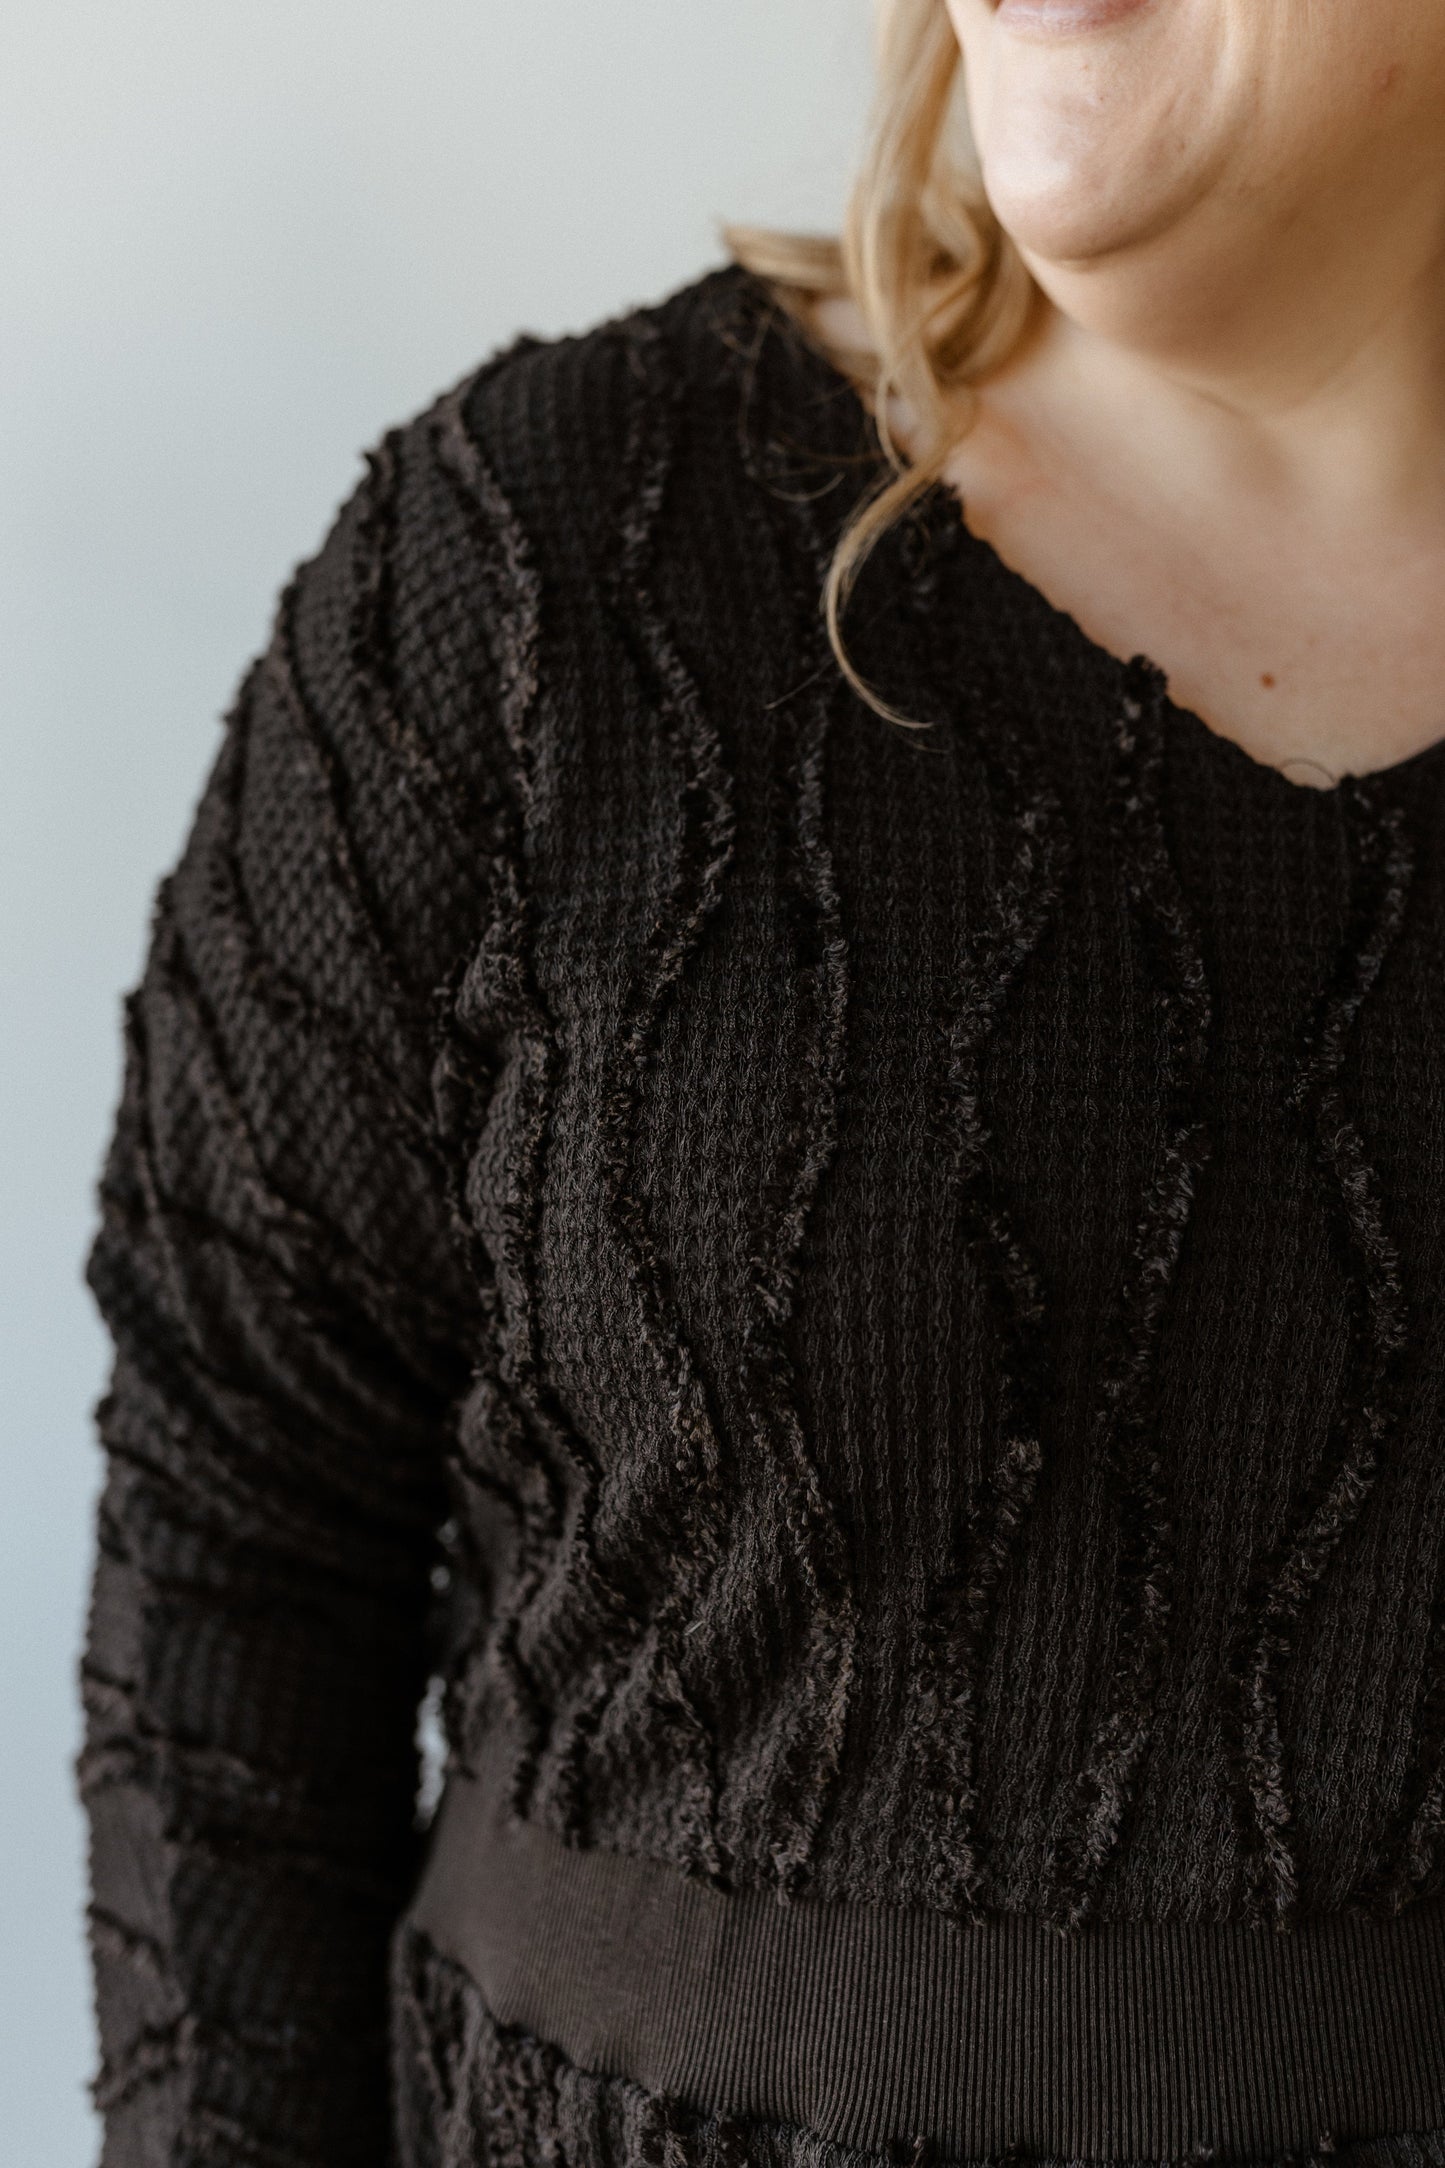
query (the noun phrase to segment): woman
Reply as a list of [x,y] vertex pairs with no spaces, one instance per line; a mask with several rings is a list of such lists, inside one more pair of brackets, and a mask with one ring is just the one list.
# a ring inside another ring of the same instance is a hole
[[[107,2162],[289,2164],[911,2159],[1445,2158],[1445,1211],[1440,955],[1445,936],[1445,13],[1404,0],[894,0],[882,24],[879,121],[843,248],[737,233],[737,262],[582,338],[518,342],[381,444],[242,687],[181,864],[161,889],[90,1273],[117,1344],[86,1691]],[[429,1676],[445,1681],[446,1791],[430,1829],[416,1812],[415,1715]],[[960,61],[983,197],[949,149]]]

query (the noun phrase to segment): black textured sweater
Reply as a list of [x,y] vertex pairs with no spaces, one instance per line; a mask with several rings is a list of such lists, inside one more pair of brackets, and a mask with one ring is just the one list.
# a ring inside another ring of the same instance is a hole
[[[859,667],[926,730],[900,732],[851,695],[828,654],[817,603],[832,542],[880,459],[860,401],[746,274],[730,267],[584,337],[519,341],[381,444],[243,683],[127,1015],[127,1070],[89,1274],[118,1352],[100,1419],[108,1466],[83,1683],[108,2168],[287,2168],[830,2160],[832,2140],[800,2118],[668,2093],[509,2020],[405,1911],[425,1848],[414,1737],[427,1679],[440,1677],[453,1775],[505,1758],[509,1803],[539,1837],[728,1902],[881,1909],[972,1927],[1049,1923],[1062,1949],[1115,1930],[1299,1938],[1324,1917],[1432,1921],[1445,1883],[1445,1040],[1445,746],[1324,793],[1292,784],[1176,706],[1151,665],[1112,658],[969,533],[941,485],[876,552],[848,619]],[[1320,2131],[1394,2159],[1445,2159],[1440,2131],[1344,2126]]]

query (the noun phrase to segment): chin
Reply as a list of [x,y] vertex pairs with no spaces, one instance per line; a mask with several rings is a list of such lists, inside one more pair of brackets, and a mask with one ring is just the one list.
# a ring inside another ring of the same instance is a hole
[[1145,243],[1165,230],[1221,178],[1230,158],[1242,96],[1215,10],[1188,0],[1152,0],[1119,15],[1119,34],[1057,40],[986,34],[966,77],[972,129],[989,198],[1004,227],[1024,251],[1058,263],[1089,262]]
[[1035,167],[1015,172],[1006,163],[1002,169],[985,167],[985,182],[990,202],[1003,227],[1025,254],[1047,263],[1083,263],[1116,254],[1142,235],[1151,221],[1141,219],[1138,201],[1120,200],[1116,188],[1091,189],[1067,175],[1040,174]]
[[1135,164],[1114,159],[1042,158],[1035,152],[998,155],[984,161],[984,181],[991,204],[1002,225],[1025,254],[1046,263],[1082,264],[1114,257],[1149,243],[1184,218],[1206,186],[1195,162],[1145,160]]

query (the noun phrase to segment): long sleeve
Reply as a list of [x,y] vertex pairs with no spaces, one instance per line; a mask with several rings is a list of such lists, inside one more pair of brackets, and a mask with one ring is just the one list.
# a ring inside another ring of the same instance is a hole
[[[1440,956],[1445,946],[1445,755],[1437,748],[1326,793],[1280,778],[1170,700],[1162,672],[1097,647],[930,493],[871,553],[847,627],[860,673],[924,730],[895,731],[854,695],[829,657],[818,598],[842,525],[888,467],[862,404],[749,275],[724,270],[603,327],[514,348],[383,443],[244,681],[128,1013],[129,1055],[90,1276],[117,1347],[84,1689],[107,2168],[888,2168],[899,2160],[1232,2161],[1438,2168],[1445,2162],[1445,1258]],[[414,1715],[429,1674],[443,1676],[447,1798],[419,1878]]]
[[[83,1681],[87,1728],[79,1772],[91,1830],[91,1919],[107,2168],[376,2165],[390,2158],[386,2026],[387,1939],[415,1871],[416,1713],[428,1672],[448,1425],[472,1369],[480,1299],[448,1183],[436,1031],[440,993],[486,925],[487,858],[464,814],[483,823],[490,781],[489,624],[477,598],[457,610],[479,543],[436,472],[428,426],[388,437],[319,551],[282,594],[269,647],[244,678],[180,862],[160,889],[143,980],[126,1005],[126,1070],[87,1275],[116,1349],[98,1424],[106,1458]],[[447,636],[467,698],[436,712],[416,657]],[[431,570],[406,537],[415,529],[437,555]]]

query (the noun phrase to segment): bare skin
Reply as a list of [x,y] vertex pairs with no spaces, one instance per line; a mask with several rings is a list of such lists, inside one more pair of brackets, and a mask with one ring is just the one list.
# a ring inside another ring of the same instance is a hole
[[[1175,699],[1294,782],[1316,786],[1390,766],[1445,737],[1445,6],[1422,0],[946,0],[963,50],[971,122],[989,196],[1045,294],[1036,336],[991,384],[948,469],[971,527],[1094,639],[1121,656],[1144,651],[1166,670]],[[831,330],[858,337],[858,319],[843,305]]]

